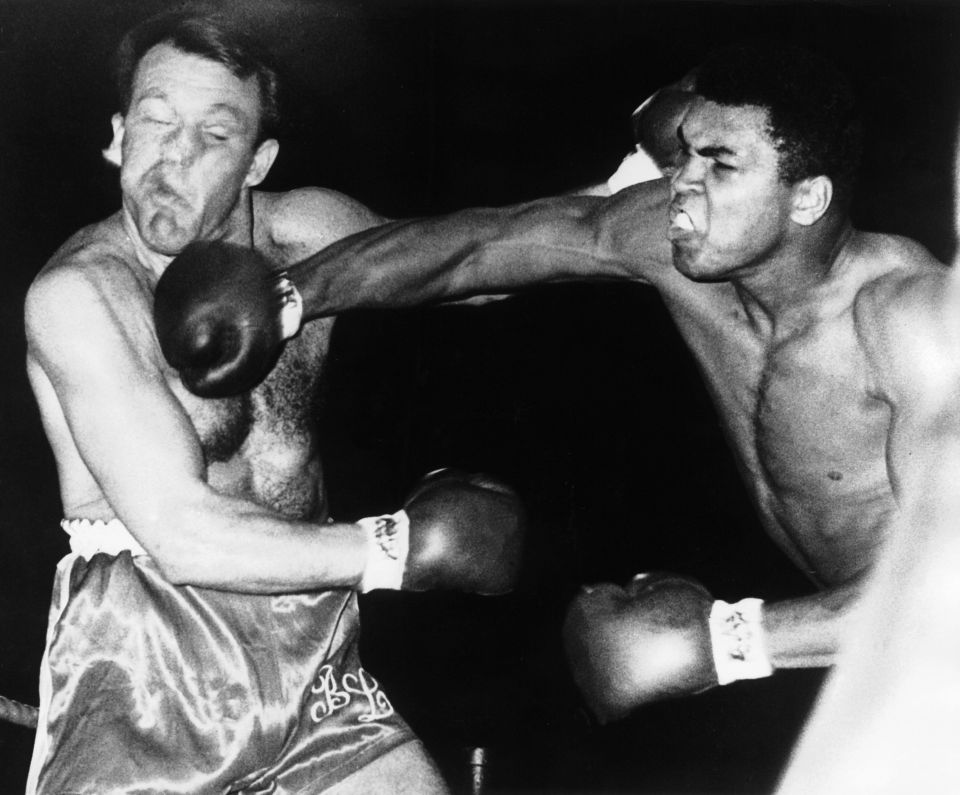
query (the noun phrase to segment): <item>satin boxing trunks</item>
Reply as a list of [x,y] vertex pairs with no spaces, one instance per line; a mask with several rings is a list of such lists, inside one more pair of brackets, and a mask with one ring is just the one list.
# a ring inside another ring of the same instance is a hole
[[277,596],[238,594],[170,584],[121,524],[64,521],[73,551],[58,564],[40,680],[40,719],[28,783],[28,793],[282,793],[320,792],[414,736],[358,658],[359,615],[355,592],[344,590]]

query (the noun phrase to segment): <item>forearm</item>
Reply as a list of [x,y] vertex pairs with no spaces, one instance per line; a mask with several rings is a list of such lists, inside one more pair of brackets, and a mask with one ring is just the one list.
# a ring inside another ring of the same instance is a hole
[[[542,202],[516,209],[469,209],[444,217],[397,221],[347,237],[290,269],[290,277],[304,298],[304,316],[309,319],[353,308],[398,307],[449,300],[477,294],[510,292],[530,284],[564,278],[564,264],[555,255],[555,245],[537,228],[546,229],[559,202]],[[580,241],[579,248],[584,248],[587,241]]]
[[288,275],[303,297],[305,319],[334,314],[353,308],[399,307],[457,299],[480,294],[510,293],[535,284],[594,279],[639,279],[646,264],[665,261],[665,225],[660,193],[655,191],[624,213],[626,202],[590,197],[569,197],[543,200],[501,209],[471,209],[436,218],[396,221],[343,239],[291,268]]
[[155,560],[168,579],[178,584],[249,593],[280,593],[332,588],[358,588],[366,565],[369,543],[364,530],[355,523],[319,524],[291,520],[248,501],[213,493],[191,500],[184,500],[157,513],[157,520],[135,514],[125,520],[131,532]]
[[847,584],[805,597],[764,604],[763,627],[767,651],[774,668],[822,667],[832,665],[840,640],[847,631],[850,619],[862,589],[862,582],[858,579]]

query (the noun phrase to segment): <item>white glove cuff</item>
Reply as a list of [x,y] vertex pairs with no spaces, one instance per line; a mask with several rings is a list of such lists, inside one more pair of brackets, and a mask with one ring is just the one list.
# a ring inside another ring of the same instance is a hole
[[718,600],[713,603],[709,620],[710,631],[714,660],[719,683],[723,685],[739,680],[760,678],[772,675],[773,669],[766,650],[762,627],[762,613],[763,599],[747,598],[733,604]]
[[375,589],[400,590],[409,549],[409,534],[410,520],[405,511],[401,510],[394,514],[361,519],[357,523],[366,532],[368,540],[368,556],[361,582],[361,592],[365,593]]
[[625,157],[618,168],[606,182],[611,193],[616,193],[623,189],[639,183],[658,179],[663,175],[653,159],[638,145],[636,149]]
[[281,302],[279,319],[282,337],[285,341],[296,335],[300,329],[303,315],[303,300],[299,291],[288,278],[286,272],[282,272],[276,275],[275,285]]

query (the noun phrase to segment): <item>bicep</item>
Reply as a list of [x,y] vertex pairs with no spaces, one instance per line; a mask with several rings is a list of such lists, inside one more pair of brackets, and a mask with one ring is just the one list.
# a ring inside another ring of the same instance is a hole
[[[202,486],[205,471],[203,457],[195,431],[182,406],[170,390],[150,346],[146,318],[140,327],[135,320],[125,320],[84,284],[72,291],[73,301],[65,303],[63,292],[50,291],[28,303],[28,338],[31,356],[52,388],[78,452],[113,509],[136,535],[149,534],[157,519],[193,489]],[[143,314],[144,305],[123,312],[130,319]],[[150,538],[139,538],[149,548]]]
[[960,301],[951,291],[953,286],[937,277],[924,277],[885,285],[857,301],[858,327],[879,384],[879,391],[890,401],[891,419],[887,447],[888,470],[898,497],[906,484],[923,477],[919,472],[924,453],[945,436],[956,436],[960,431],[960,332],[957,319],[960,315]]
[[666,237],[667,201],[666,181],[639,185],[607,198],[580,196],[543,200],[503,211],[493,211],[491,216],[500,227],[477,248],[477,255],[487,259],[501,258],[506,265],[525,268],[531,281],[602,280],[623,280],[658,283],[671,267],[671,251]]

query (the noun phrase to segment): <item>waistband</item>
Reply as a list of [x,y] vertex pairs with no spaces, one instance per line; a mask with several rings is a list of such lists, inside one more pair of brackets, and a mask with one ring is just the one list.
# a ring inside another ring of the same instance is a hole
[[69,535],[71,551],[88,560],[98,553],[104,553],[115,556],[124,551],[129,551],[135,556],[148,554],[118,519],[109,520],[63,519],[60,524],[62,529]]

